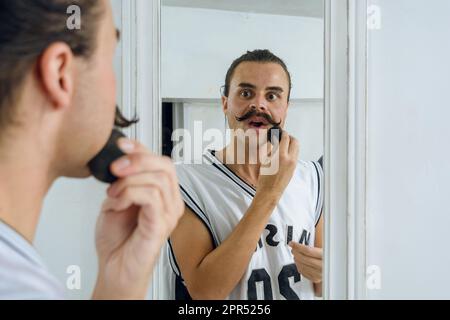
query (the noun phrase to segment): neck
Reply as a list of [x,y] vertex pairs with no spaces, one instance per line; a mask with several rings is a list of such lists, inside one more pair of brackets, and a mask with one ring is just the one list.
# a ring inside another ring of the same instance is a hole
[[250,150],[248,143],[244,146],[240,146],[239,143],[235,142],[230,144],[226,147],[218,152],[217,155],[218,159],[227,166],[231,170],[242,178],[249,183],[256,186],[259,176],[261,164],[261,160],[258,155],[259,148],[266,148],[266,146],[261,146],[256,150]]
[[[40,148],[36,138],[23,139],[14,134],[14,138],[10,136],[0,142],[0,219],[18,232],[31,243],[34,238],[39,219],[44,197],[53,182],[57,176],[50,173],[50,161],[46,161],[45,156],[45,151]],[[11,142],[4,142],[7,138]],[[2,132],[3,138],[6,137]]]

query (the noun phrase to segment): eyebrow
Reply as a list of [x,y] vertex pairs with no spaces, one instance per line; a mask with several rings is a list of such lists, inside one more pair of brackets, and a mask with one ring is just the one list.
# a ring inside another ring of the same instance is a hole
[[[266,87],[266,91],[273,91],[284,92],[284,90],[280,87],[276,86]],[[242,88],[249,88],[256,89],[256,86],[252,84],[248,83],[240,83],[238,86]]]
[[281,87],[277,87],[275,86],[273,87],[267,87],[266,90],[269,91],[275,91],[284,92],[284,91]]
[[116,28],[116,36],[118,42],[119,40],[120,42],[121,34],[120,30]]
[[241,83],[237,86],[244,88],[249,88],[256,89],[256,86],[252,84],[248,83]]

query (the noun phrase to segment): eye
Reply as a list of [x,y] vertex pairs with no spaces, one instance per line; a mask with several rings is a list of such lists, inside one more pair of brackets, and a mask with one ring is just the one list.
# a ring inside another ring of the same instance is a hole
[[240,92],[240,96],[247,99],[248,98],[252,97],[252,92],[250,91],[251,90],[245,89]]
[[279,94],[271,92],[272,93],[268,93],[267,96],[267,100],[270,101],[274,101],[278,99],[279,98]]

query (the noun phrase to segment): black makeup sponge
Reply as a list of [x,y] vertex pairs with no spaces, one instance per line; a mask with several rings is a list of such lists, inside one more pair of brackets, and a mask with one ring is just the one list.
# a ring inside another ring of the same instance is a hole
[[268,133],[267,139],[271,144],[274,140],[275,138],[278,142],[278,143],[280,142],[282,135],[282,130],[281,128],[277,126],[274,126],[269,129],[267,135]]
[[94,177],[99,180],[106,183],[112,183],[116,181],[117,177],[112,174],[110,170],[110,166],[112,162],[126,154],[120,150],[117,143],[120,138],[125,136],[123,133],[116,129],[114,129],[107,143],[104,147],[88,164],[89,169]]

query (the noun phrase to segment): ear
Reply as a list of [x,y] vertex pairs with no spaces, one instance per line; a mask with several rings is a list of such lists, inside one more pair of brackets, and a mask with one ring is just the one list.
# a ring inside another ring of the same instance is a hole
[[226,114],[226,112],[228,108],[228,97],[224,96],[223,95],[221,99],[222,101],[222,108],[224,113]]
[[69,106],[73,95],[74,88],[74,57],[72,51],[68,45],[62,42],[58,42],[51,45],[45,50],[38,62],[38,74],[40,74],[42,86],[46,93],[49,100],[53,108],[65,108]]

